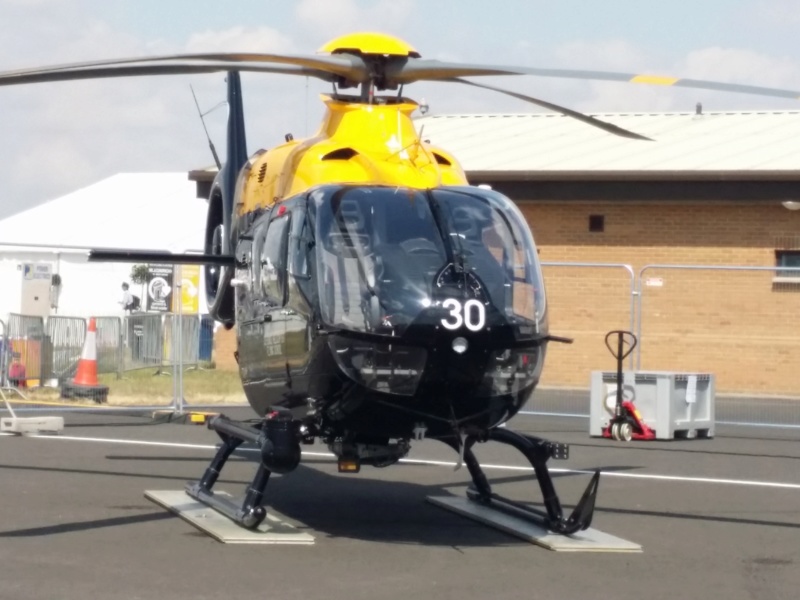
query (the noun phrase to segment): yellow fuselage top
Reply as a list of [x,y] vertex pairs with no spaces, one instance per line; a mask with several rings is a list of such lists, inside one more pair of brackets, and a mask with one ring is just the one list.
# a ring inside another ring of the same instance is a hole
[[316,185],[332,183],[400,186],[418,189],[427,189],[445,185],[468,185],[463,170],[453,156],[420,140],[410,114],[418,107],[410,101],[371,104],[346,102],[323,96],[328,109],[319,130],[311,139],[293,140],[269,150],[256,153],[243,170],[237,185],[236,212],[240,215],[271,206],[276,202],[302,192]]

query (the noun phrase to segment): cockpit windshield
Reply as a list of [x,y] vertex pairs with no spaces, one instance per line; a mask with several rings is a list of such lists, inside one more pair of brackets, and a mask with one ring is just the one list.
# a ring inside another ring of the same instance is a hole
[[493,191],[468,187],[453,187],[422,190],[373,186],[334,187],[326,186],[312,191],[310,196],[316,224],[317,270],[322,319],[330,326],[400,336],[410,324],[441,317],[434,309],[451,302],[463,303],[473,299],[484,307],[463,314],[467,327],[476,326],[489,307],[493,316],[520,328],[523,333],[538,333],[545,322],[545,299],[539,261],[531,234],[519,210],[508,198]]

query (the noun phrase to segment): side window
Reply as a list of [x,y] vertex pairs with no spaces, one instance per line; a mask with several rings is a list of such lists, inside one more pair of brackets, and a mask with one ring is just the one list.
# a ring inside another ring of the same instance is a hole
[[270,222],[263,245],[260,252],[260,281],[263,294],[278,305],[283,305],[285,301],[286,287],[286,270],[287,244],[290,220],[288,215],[279,217]]
[[261,276],[261,258],[264,248],[268,225],[268,221],[264,221],[256,226],[254,234],[254,239],[251,250],[252,256],[249,267],[251,275],[252,287],[253,292],[260,295],[262,287]]
[[310,229],[308,219],[305,214],[304,207],[300,208],[295,208],[292,212],[292,225],[290,229],[289,240],[289,255],[288,259],[289,267],[289,273],[295,277],[302,280],[310,279],[309,253],[313,243],[313,235]]
[[235,278],[244,280],[248,282],[248,290],[252,290],[253,278],[253,243],[251,239],[240,237],[235,253],[236,261],[235,273]]

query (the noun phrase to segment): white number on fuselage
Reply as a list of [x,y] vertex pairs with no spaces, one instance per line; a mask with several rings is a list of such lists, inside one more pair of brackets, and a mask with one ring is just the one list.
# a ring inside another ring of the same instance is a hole
[[479,331],[484,328],[486,320],[485,307],[482,303],[475,299],[468,300],[463,304],[457,299],[450,298],[445,300],[442,304],[444,308],[449,309],[449,318],[441,320],[441,324],[446,328],[450,330],[454,330],[459,329],[462,325],[471,331]]

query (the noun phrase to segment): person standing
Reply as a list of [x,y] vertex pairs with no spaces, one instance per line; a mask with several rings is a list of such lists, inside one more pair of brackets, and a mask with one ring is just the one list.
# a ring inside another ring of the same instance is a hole
[[134,307],[134,299],[133,295],[129,292],[129,285],[123,281],[122,286],[122,291],[123,291],[121,300],[119,302],[124,310],[130,313]]

